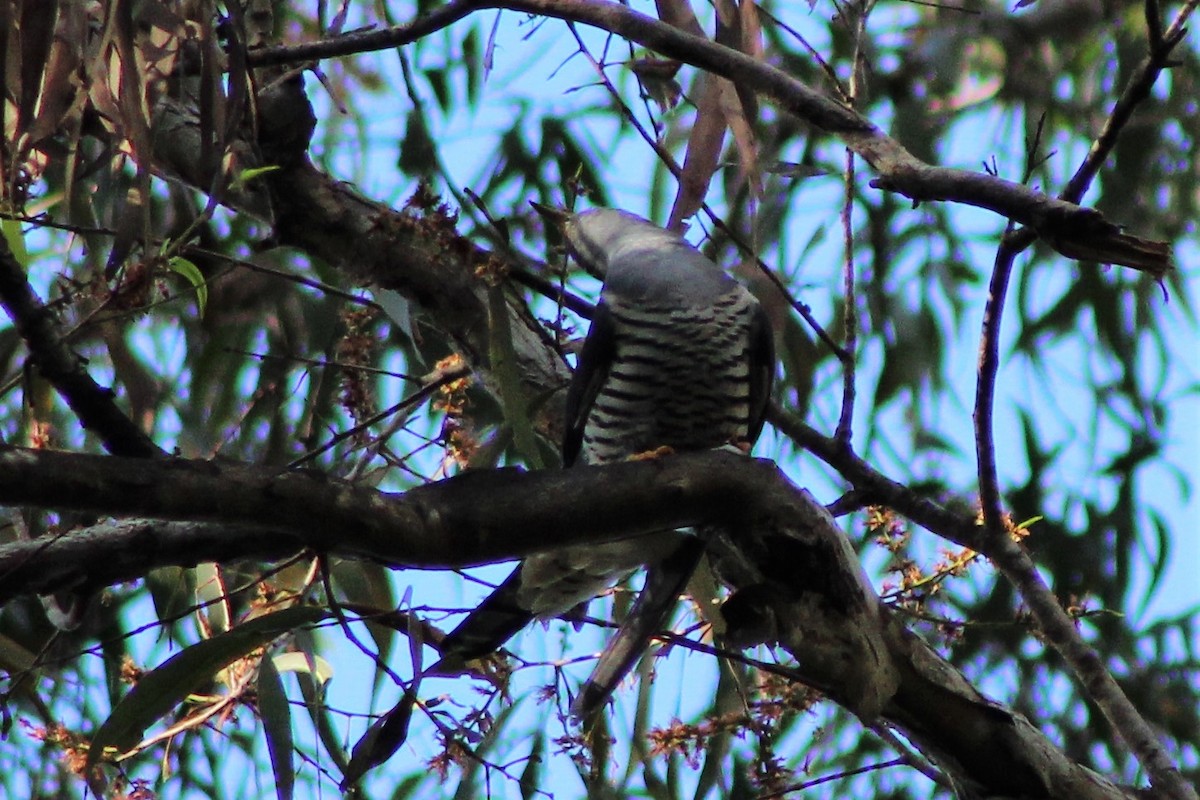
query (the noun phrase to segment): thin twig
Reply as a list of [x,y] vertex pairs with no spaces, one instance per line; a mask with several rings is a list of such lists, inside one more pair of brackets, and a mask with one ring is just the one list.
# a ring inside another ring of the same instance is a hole
[[901,738],[889,728],[882,724],[872,725],[872,730],[900,754],[900,758],[908,765],[920,772],[939,786],[948,789],[955,787],[948,777],[917,752],[905,744]]
[[853,776],[900,766],[909,766],[908,760],[903,757],[825,776],[800,783],[791,784],[781,789],[766,794],[758,795],[758,800],[781,797],[786,794],[797,792],[830,782],[846,779]]
[[328,296],[341,298],[350,303],[368,308],[381,309],[380,305],[369,298],[350,292],[308,276],[293,273],[273,267],[257,263],[195,245],[187,245],[181,252],[185,257],[198,255],[228,263],[233,266],[266,275],[313,289]]
[[435,371],[430,377],[429,381],[410,395],[392,406],[372,416],[358,424],[334,436],[327,442],[289,463],[288,469],[294,469],[318,457],[344,441],[355,436],[374,425],[407,408],[414,408],[422,403],[437,389],[453,381],[470,374],[470,368],[464,365],[456,369]]
[[[1171,53],[1186,34],[1185,23],[1196,9],[1200,0],[1189,0],[1179,11],[1166,31],[1161,31],[1161,22],[1150,27],[1149,53],[1130,79],[1082,163],[1059,195],[1061,199],[1077,203],[1090,186],[1116,144],[1119,135],[1131,119],[1136,108],[1149,97],[1150,91],[1161,72],[1169,66]],[[1154,15],[1157,20],[1157,3],[1153,0],[1147,0],[1147,16]]]
[[471,0],[454,0],[409,23],[381,30],[354,31],[324,40],[294,45],[267,47],[246,52],[246,64],[252,67],[287,64],[300,64],[322,59],[393,48],[408,44],[449,26],[481,8],[480,4]]
[[56,319],[30,286],[23,267],[17,260],[4,237],[0,237],[0,304],[4,307],[30,352],[30,356],[43,378],[51,384],[75,414],[84,429],[99,436],[105,449],[112,454],[133,457],[165,457],[166,453],[114,402],[114,391],[97,384],[86,370],[82,359],[68,347]]
[[[1172,268],[1170,246],[1166,242],[1146,240],[1126,234],[1097,211],[1045,195],[1019,184],[968,170],[933,166],[921,161],[867,119],[774,66],[607,0],[457,0],[407,25],[293,47],[266,48],[246,54],[249,65],[283,63],[390,48],[417,40],[480,10],[502,8],[592,25],[637,43],[670,58],[676,58],[747,86],[753,86],[757,92],[830,134],[840,138],[880,174],[872,186],[899,193],[917,202],[928,200],[959,202],[983,208],[1027,225],[1055,249],[1070,258],[1117,264],[1143,270],[1160,279]],[[1198,0],[1188,0],[1176,21],[1190,14]],[[1168,43],[1174,30],[1182,36],[1182,24],[1163,34]],[[1033,231],[1024,234],[1032,243]]]
[[853,505],[860,506],[875,504],[889,507],[936,535],[972,549],[981,550],[983,538],[973,515],[953,511],[918,493],[878,471],[854,452],[841,446],[837,439],[824,435],[778,405],[773,402],[768,408],[767,418],[776,430],[829,465],[851,484],[856,492]]
[[332,584],[330,565],[327,555],[319,555],[317,559],[321,581],[325,591],[327,604],[337,620],[343,634],[358,650],[374,662],[376,668],[386,674],[395,684],[403,686],[405,682],[400,677],[386,662],[376,650],[367,647],[358,637],[351,628],[350,622],[341,603],[335,595]]
[[[835,437],[844,447],[849,447],[852,440],[854,407],[856,392],[856,366],[855,359],[859,322],[857,309],[853,215],[855,192],[855,153],[847,147],[842,215],[843,249],[844,253],[843,280],[844,307],[843,314],[843,346],[847,356],[842,363],[842,399]],[[859,76],[865,60],[862,48],[866,25],[873,3],[867,2],[858,18],[855,30],[855,44],[847,100],[852,107],[860,94]]]
[[985,527],[994,535],[1005,536],[996,463],[993,427],[995,385],[999,369],[999,340],[1006,295],[1016,253],[1009,243],[1011,227],[997,251],[984,310],[977,377],[975,408],[973,415],[980,499]]
[[835,434],[835,438],[848,448],[852,440],[853,416],[856,392],[856,371],[855,354],[857,350],[857,337],[859,324],[855,284],[853,215],[855,172],[855,154],[847,147],[844,186],[844,198],[842,218],[844,261],[843,268],[843,346],[847,356],[842,362],[842,396],[840,412]]

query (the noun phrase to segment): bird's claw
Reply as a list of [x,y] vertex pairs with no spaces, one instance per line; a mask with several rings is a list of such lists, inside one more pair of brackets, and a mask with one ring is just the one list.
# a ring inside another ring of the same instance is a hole
[[626,459],[629,461],[648,461],[653,460],[674,454],[675,450],[671,447],[667,446],[661,446],[656,448],[631,455]]

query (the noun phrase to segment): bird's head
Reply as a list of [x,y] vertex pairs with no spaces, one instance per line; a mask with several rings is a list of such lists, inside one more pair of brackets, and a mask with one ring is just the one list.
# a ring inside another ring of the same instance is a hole
[[607,289],[628,298],[659,299],[669,296],[685,302],[708,303],[714,295],[728,290],[733,279],[679,235],[664,229],[634,214],[619,209],[597,208],[577,214],[538,204],[532,204],[547,221],[559,229],[572,255],[586,271],[603,279]]

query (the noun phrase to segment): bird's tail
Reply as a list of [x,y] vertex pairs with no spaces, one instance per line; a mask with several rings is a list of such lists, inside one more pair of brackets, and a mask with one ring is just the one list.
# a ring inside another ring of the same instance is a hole
[[614,637],[608,642],[591,675],[572,704],[571,713],[577,720],[586,721],[602,707],[645,650],[650,638],[661,630],[704,553],[706,541],[700,536],[685,536],[671,555],[648,568],[645,584],[628,616]]
[[440,660],[422,673],[427,676],[458,674],[465,670],[469,662],[493,653],[534,619],[534,615],[517,601],[522,569],[519,565],[508,578],[502,583],[440,643]]

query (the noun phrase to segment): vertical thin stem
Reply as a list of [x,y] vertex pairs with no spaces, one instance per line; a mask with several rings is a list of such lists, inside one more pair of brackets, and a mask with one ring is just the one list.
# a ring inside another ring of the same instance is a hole
[[855,155],[848,147],[846,151],[845,190],[842,217],[844,254],[843,281],[844,306],[843,319],[843,348],[848,357],[843,361],[843,380],[841,410],[834,438],[844,447],[849,447],[851,443],[856,384],[856,364],[857,336],[859,324],[855,286],[854,249],[854,235],[852,217],[854,199]]
[[[855,153],[847,147],[846,155],[844,203],[841,216],[843,232],[844,257],[843,280],[844,309],[843,324],[843,387],[841,407],[835,438],[843,448],[849,449],[852,441],[853,417],[856,392],[856,356],[859,322],[856,293],[856,276],[854,264],[854,240],[853,217],[855,174]],[[855,47],[852,59],[852,69],[847,90],[847,102],[853,107],[859,94],[861,74],[865,61],[861,45],[865,36],[865,25],[876,0],[864,0],[855,28]]]
[[985,527],[990,531],[1004,533],[1003,516],[997,472],[993,429],[994,425],[994,397],[996,381],[999,370],[999,339],[1005,300],[1016,252],[1008,243],[1013,227],[1010,223],[996,255],[984,311],[977,376],[976,398],[973,416],[981,506]]

